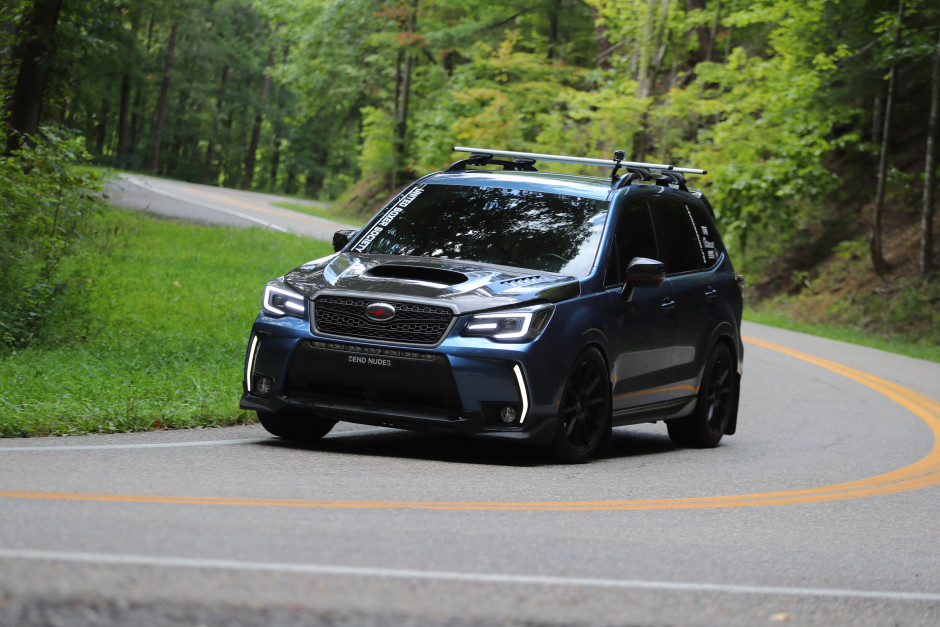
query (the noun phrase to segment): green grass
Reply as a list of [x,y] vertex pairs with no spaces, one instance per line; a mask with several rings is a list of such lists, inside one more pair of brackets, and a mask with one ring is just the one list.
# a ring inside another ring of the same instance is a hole
[[895,338],[876,335],[848,327],[814,323],[799,322],[781,313],[768,311],[756,311],[746,309],[744,318],[753,322],[855,344],[940,363],[940,347],[928,340],[915,343]]
[[51,321],[56,336],[24,349],[0,354],[0,435],[5,437],[203,427],[237,424],[250,420],[252,415],[238,409],[244,353],[250,326],[259,309],[264,283],[301,263],[330,253],[329,245],[298,236],[256,229],[228,229],[157,220],[146,215],[107,209],[99,221],[93,273],[88,275],[80,292],[85,314]]
[[366,223],[362,218],[346,215],[333,214],[329,209],[313,205],[291,202],[275,202],[274,206],[284,208],[314,216],[351,225],[360,228]]

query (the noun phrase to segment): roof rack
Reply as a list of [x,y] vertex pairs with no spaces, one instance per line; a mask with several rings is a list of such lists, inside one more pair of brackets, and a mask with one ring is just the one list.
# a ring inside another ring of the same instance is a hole
[[[674,185],[686,189],[684,174],[706,174],[707,170],[694,168],[682,168],[664,164],[624,161],[625,151],[616,149],[613,159],[599,159],[547,154],[464,147],[453,147],[454,151],[471,153],[470,157],[456,162],[446,169],[450,172],[466,170],[466,166],[501,165],[504,170],[525,171],[536,171],[534,165],[535,161],[547,161],[599,166],[612,168],[611,183],[619,188],[636,181],[652,181],[661,185]],[[620,168],[627,169],[627,174],[618,178],[617,173]],[[499,160],[495,157],[509,158],[513,161]]]

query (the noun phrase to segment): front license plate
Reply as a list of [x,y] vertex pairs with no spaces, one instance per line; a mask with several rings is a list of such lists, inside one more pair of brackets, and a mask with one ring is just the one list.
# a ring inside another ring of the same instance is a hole
[[369,355],[347,355],[346,363],[350,365],[383,368],[394,368],[396,364],[395,360],[388,357]]

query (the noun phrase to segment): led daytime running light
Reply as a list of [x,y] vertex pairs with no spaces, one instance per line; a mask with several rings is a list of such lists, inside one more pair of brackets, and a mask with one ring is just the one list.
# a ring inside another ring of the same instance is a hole
[[[270,284],[266,286],[263,299],[263,307],[266,312],[279,316],[288,315],[303,315],[305,308],[303,301],[303,296],[291,290],[280,288]],[[279,295],[284,298],[283,309],[273,303],[274,295]]]
[[[505,340],[525,337],[529,331],[533,316],[533,312],[518,312],[514,313],[475,314],[465,330],[475,334],[484,334],[495,339]],[[492,331],[496,331],[499,327],[499,320],[512,319],[521,320],[522,324],[520,329],[509,332],[490,334],[485,332]]]
[[515,364],[513,367],[513,372],[515,375],[520,394],[522,404],[522,408],[519,419],[519,425],[523,424],[524,420],[526,419],[529,406],[528,399],[528,394],[523,375],[519,364]]
[[259,339],[256,334],[252,339],[251,345],[250,345],[246,367],[245,379],[247,392],[252,393],[252,375],[254,367],[254,363],[258,352]]

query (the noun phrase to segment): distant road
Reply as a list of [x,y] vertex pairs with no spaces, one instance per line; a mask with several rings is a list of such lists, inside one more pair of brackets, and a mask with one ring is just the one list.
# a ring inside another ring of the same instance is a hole
[[[122,173],[119,178],[109,183],[110,203],[127,208],[151,212],[162,216],[208,224],[242,227],[254,226],[303,235],[324,241],[331,241],[336,230],[356,227],[275,206],[276,202],[286,201],[303,203],[304,201],[266,194],[221,188],[139,175]],[[321,203],[307,202],[312,206],[326,206]]]

